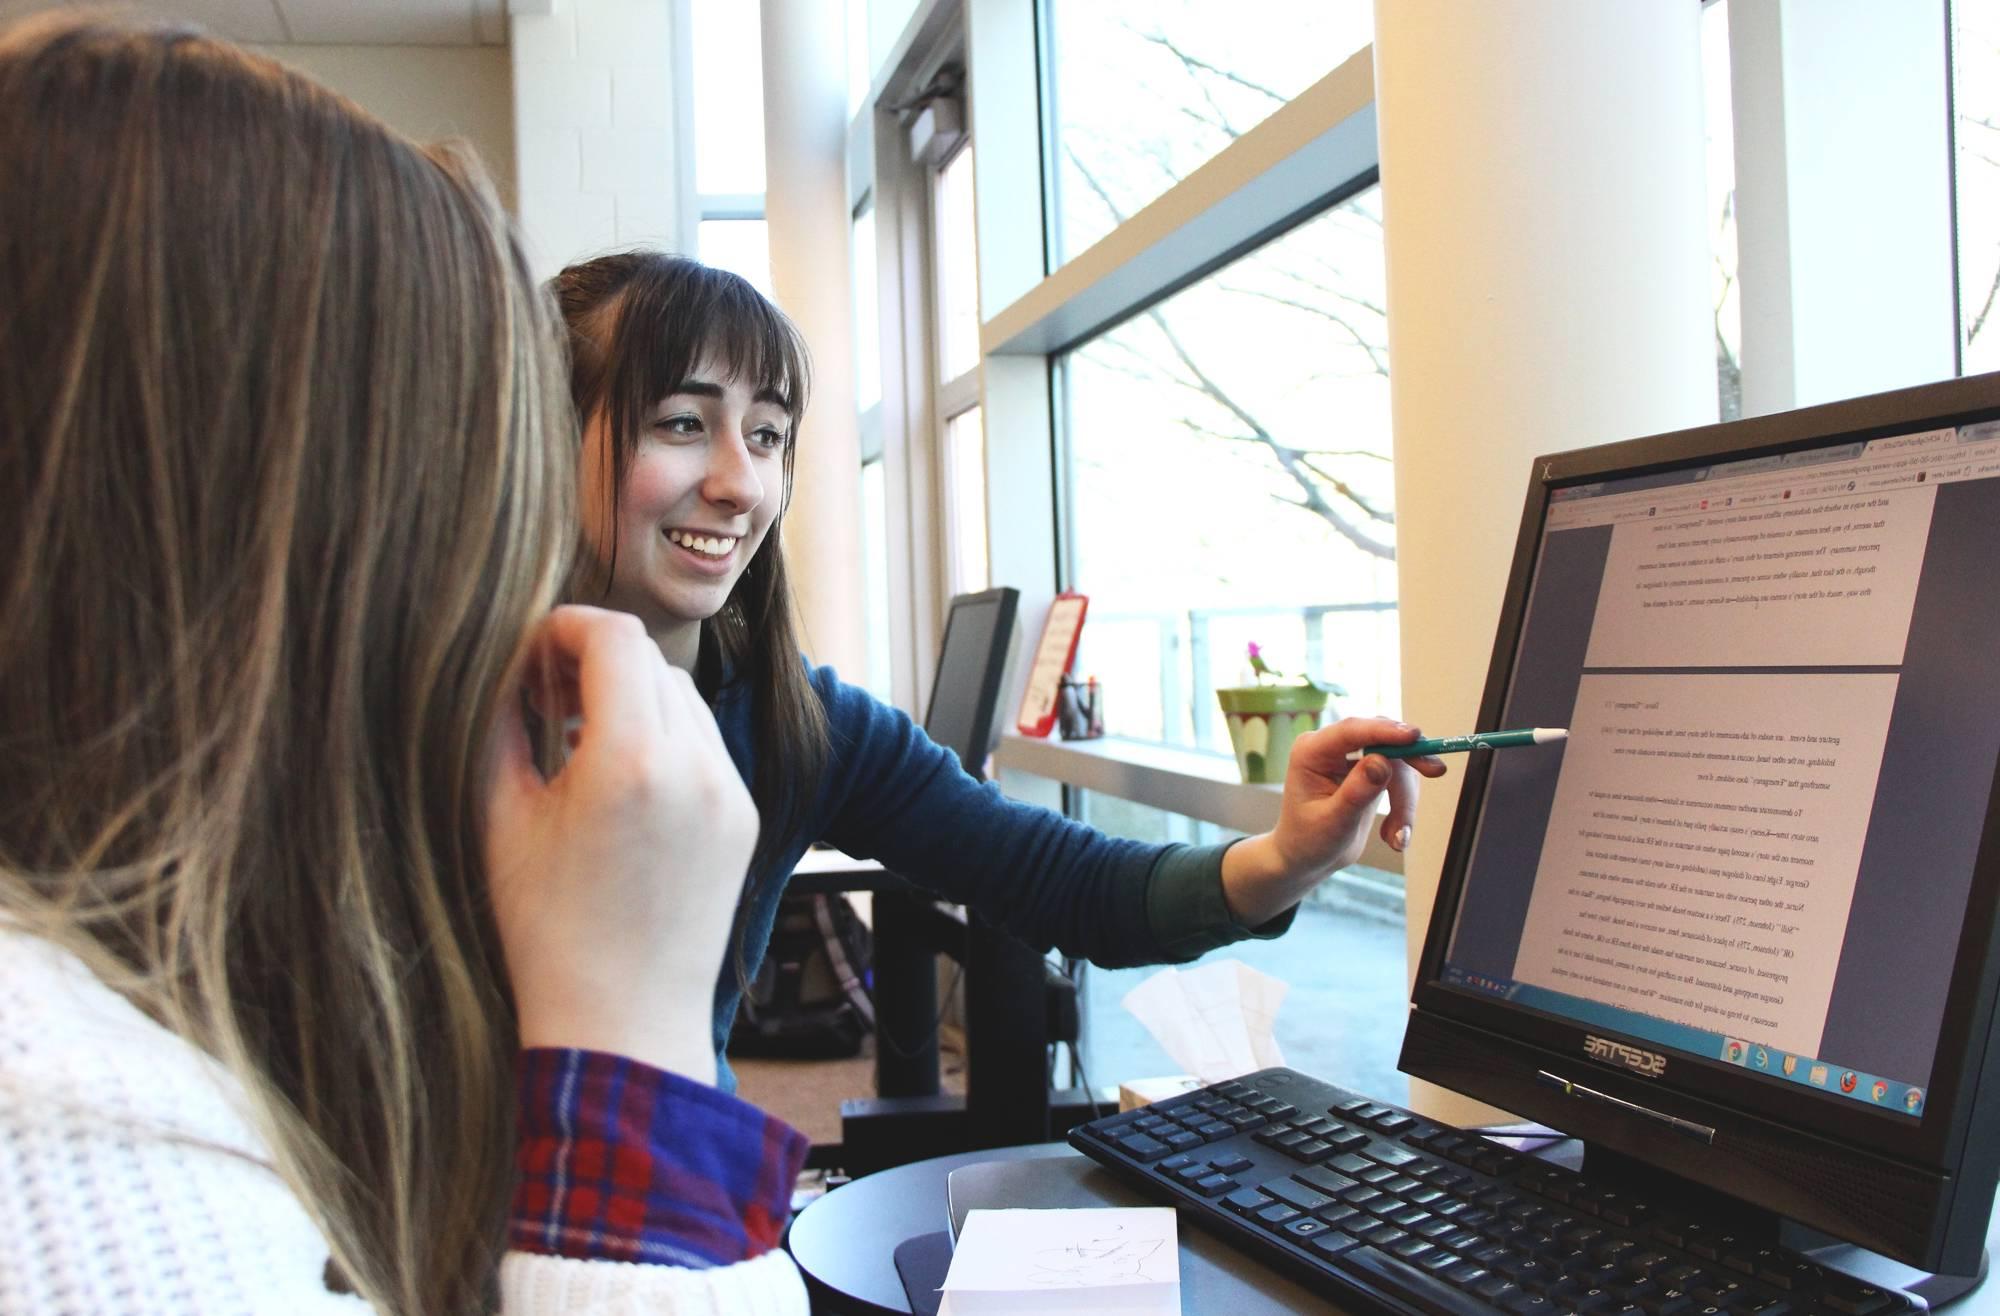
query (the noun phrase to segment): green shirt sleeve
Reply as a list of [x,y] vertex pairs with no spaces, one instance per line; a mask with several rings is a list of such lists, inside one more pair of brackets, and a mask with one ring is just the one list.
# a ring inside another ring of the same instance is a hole
[[1254,929],[1238,922],[1226,907],[1221,876],[1222,856],[1234,841],[1214,846],[1175,846],[1165,851],[1153,866],[1147,889],[1147,913],[1153,935],[1161,950],[1163,962],[1186,962],[1209,951],[1247,938],[1272,939],[1288,931],[1297,913],[1296,905]]

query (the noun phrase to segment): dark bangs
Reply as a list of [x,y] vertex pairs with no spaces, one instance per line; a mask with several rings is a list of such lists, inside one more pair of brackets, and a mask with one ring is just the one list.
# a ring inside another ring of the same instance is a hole
[[785,498],[789,500],[792,450],[809,391],[809,364],[803,341],[793,324],[741,276],[680,257],[655,252],[634,252],[600,258],[564,272],[555,287],[572,331],[572,393],[584,421],[602,411],[610,424],[615,473],[623,471],[652,409],[686,380],[705,359],[735,370],[753,390],[772,392],[782,400],[789,419],[785,464]]

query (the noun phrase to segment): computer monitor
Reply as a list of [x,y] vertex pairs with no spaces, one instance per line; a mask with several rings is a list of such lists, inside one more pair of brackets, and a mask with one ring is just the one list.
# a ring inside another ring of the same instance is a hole
[[1630,1175],[1698,1193],[1749,1229],[1783,1218],[1937,1273],[1981,1271],[2000,1148],[2000,1049],[1994,1036],[2000,856],[2000,375],[1990,375],[1544,457],[1535,462],[1478,727],[1568,727],[1567,743],[1471,755],[1413,997],[1401,1068],[1586,1140],[1586,1177]]
[[1019,594],[1017,589],[1003,587],[954,597],[950,602],[936,675],[923,725],[930,739],[953,751],[970,774],[983,778],[983,765],[996,742],[995,712],[1011,649]]

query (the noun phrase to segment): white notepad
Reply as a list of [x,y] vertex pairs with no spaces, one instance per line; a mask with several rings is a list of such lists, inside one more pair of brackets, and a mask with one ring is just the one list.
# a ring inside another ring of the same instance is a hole
[[967,1213],[943,1288],[940,1316],[1000,1316],[1004,1313],[1093,1312],[1113,1316],[1177,1316],[1181,1309],[1176,1216],[1171,1208],[973,1210]]

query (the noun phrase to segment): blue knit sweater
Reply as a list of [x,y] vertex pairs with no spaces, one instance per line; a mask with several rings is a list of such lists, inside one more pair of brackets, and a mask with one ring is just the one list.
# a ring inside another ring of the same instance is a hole
[[[906,714],[839,680],[831,666],[811,673],[811,683],[825,706],[830,733],[830,757],[800,834],[771,862],[774,872],[788,874],[811,843],[825,842],[855,857],[871,858],[944,900],[967,905],[1039,950],[1055,947],[1106,967],[1185,961],[1241,938],[1279,936],[1291,924],[1291,911],[1254,930],[1235,921],[1223,901],[1220,860],[1226,846],[1156,845],[1114,838],[1043,808],[1010,799],[964,771],[955,754],[931,741]],[[714,711],[727,749],[746,782],[753,779],[750,691],[743,683],[727,683],[717,695]],[[762,893],[746,914],[747,960],[753,972],[768,948],[782,885],[758,873]],[[733,966],[726,963],[718,983],[713,1027],[717,1054],[721,1057],[740,996]],[[736,1083],[725,1062],[719,1065],[719,1085],[732,1092]]]

